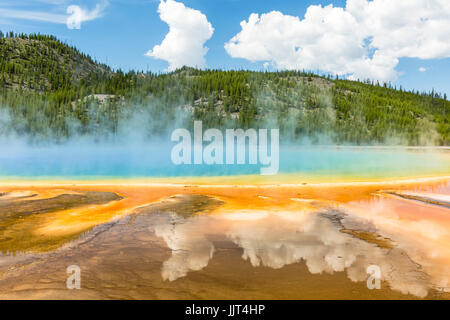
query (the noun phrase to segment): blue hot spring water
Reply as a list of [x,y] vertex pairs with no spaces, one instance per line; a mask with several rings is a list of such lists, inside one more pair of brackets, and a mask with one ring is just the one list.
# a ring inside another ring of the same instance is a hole
[[[0,178],[5,179],[28,179],[61,178],[74,179],[153,177],[201,176],[222,176],[259,174],[261,165],[174,165],[170,159],[172,145],[161,143],[147,144],[102,145],[88,144],[74,144],[33,147],[25,145],[2,147],[0,151]],[[367,148],[311,147],[290,145],[280,147],[279,160],[280,158],[279,173],[332,176],[389,177],[438,173],[450,173],[449,156],[442,156],[442,152],[430,151],[410,151],[400,148]]]

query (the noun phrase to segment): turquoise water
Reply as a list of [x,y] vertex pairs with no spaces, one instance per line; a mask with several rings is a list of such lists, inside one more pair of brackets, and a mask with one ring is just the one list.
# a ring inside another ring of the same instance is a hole
[[[0,176],[4,179],[34,178],[39,179],[67,178],[86,179],[112,178],[151,177],[216,176],[249,175],[259,174],[261,165],[174,165],[170,159],[171,146],[160,144],[147,145],[109,146],[92,145],[37,147],[30,147],[2,148],[0,152]],[[402,148],[392,148],[384,149],[370,148],[304,147],[292,146],[280,147],[280,164],[279,173],[296,173],[310,175],[333,175],[340,176],[345,175],[367,177],[378,176],[382,177],[435,174],[434,173],[450,174],[450,151],[410,150]]]

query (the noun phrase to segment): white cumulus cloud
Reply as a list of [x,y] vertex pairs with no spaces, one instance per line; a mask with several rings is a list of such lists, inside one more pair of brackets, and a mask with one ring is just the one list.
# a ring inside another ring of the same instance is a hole
[[68,15],[66,22],[68,29],[80,29],[82,22],[94,20],[102,16],[105,8],[106,8],[108,4],[107,0],[97,4],[95,8],[91,10],[86,9],[81,7],[77,5],[72,5],[68,6],[66,11]]
[[309,7],[303,19],[276,11],[260,15],[253,13],[248,20],[241,22],[241,31],[225,44],[225,48],[230,56],[254,61],[270,62],[276,69],[298,69],[319,70],[335,74],[348,76],[352,79],[362,79],[369,78],[384,81],[396,80],[398,74],[395,69],[400,59],[404,57],[424,59],[450,58],[450,0],[396,0],[347,0],[346,6],[342,8],[331,5],[323,7],[319,5]]
[[158,12],[162,21],[166,22],[169,26],[169,31],[160,45],[156,45],[153,49],[148,51],[146,55],[155,58],[165,60],[169,63],[168,71],[172,71],[183,66],[189,66],[201,68],[207,66],[204,58],[209,49],[203,45],[212,37],[214,30],[210,22],[208,22],[207,17],[201,11],[186,7],[183,3],[177,2],[172,0],[162,1],[159,3]]

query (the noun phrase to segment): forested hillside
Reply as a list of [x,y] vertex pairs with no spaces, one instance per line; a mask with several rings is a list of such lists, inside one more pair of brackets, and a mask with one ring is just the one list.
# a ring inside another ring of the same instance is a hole
[[295,71],[275,72],[200,70],[185,67],[169,74],[157,74],[132,71],[127,73],[112,70],[51,36],[33,35],[16,35],[9,33],[0,38],[0,135],[22,135],[33,141],[62,140],[74,135],[90,135],[100,138],[104,136],[111,137],[120,134],[120,128],[136,115],[149,120],[141,125],[149,136],[167,133],[175,126],[191,126],[194,119],[202,119],[205,127],[279,127],[283,138],[314,143],[365,144],[450,145],[450,103],[446,97],[432,91],[427,93],[407,92],[387,84],[355,82]]

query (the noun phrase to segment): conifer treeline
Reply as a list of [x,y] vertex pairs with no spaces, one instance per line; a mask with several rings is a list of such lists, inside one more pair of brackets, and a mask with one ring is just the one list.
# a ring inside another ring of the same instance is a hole
[[152,121],[148,129],[148,135],[160,134],[182,119],[188,127],[194,119],[202,119],[205,127],[279,127],[284,138],[307,139],[313,142],[371,144],[398,143],[412,145],[450,145],[450,103],[447,98],[433,91],[428,93],[410,92],[395,88],[388,84],[351,81],[299,71],[270,72],[199,70],[185,67],[169,74],[157,74],[132,71],[126,73],[120,70],[115,71],[51,36],[6,33],[0,36],[0,134],[11,132],[26,135],[36,140],[54,139],[61,140],[74,134],[107,135],[116,135],[121,122],[139,112],[147,114]]

